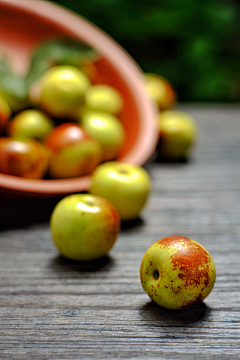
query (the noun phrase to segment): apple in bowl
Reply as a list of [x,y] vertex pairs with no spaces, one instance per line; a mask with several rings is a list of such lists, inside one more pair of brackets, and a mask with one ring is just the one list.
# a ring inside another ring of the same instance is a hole
[[87,132],[98,140],[103,150],[103,161],[108,161],[115,160],[124,146],[125,138],[125,130],[123,125],[119,119],[115,116],[109,113],[98,111],[85,111],[81,118],[81,123],[83,127]]
[[72,120],[77,119],[79,112],[83,106],[85,93],[90,85],[90,81],[86,75],[79,69],[72,66],[64,65],[58,65],[49,69],[31,86],[30,95],[32,102],[40,109],[46,112],[51,116],[58,118],[68,119]]
[[4,129],[7,122],[11,115],[11,111],[10,107],[6,101],[1,95],[0,98],[0,135]]
[[54,124],[51,118],[50,118],[45,114],[43,112],[36,109],[28,109],[18,113],[10,122],[8,126],[8,132],[9,136],[15,137],[28,138],[33,138],[41,142],[45,141],[44,140],[53,129],[54,128]]
[[48,168],[49,153],[46,147],[37,141],[33,139],[10,138],[6,137],[7,138],[0,138],[0,173],[26,178],[33,179],[41,179],[45,174]]
[[81,176],[89,174],[102,160],[102,148],[98,141],[90,136],[80,125],[73,123],[65,123],[56,127],[55,127],[45,140],[45,144],[50,151],[49,168],[49,175],[53,178],[67,178]]

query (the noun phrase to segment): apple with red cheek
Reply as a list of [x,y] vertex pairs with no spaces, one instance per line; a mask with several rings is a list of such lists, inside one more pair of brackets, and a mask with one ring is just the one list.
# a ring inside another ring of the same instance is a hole
[[98,141],[90,136],[81,126],[74,123],[65,123],[54,128],[45,140],[45,144],[50,152],[49,169],[49,173],[52,178],[68,178],[86,175],[93,171],[98,164],[102,161],[102,148]]
[[101,196],[107,199],[115,206],[119,213],[121,220],[132,220],[138,217],[140,213],[146,204],[151,188],[151,179],[147,171],[140,166],[123,162],[113,161],[109,161],[98,166],[93,173],[91,179],[91,184],[89,190],[90,193]]
[[193,240],[185,237],[177,236],[171,236],[159,240],[150,246],[143,257],[140,268],[140,276],[142,287],[149,297],[159,305],[171,309],[182,309],[194,306],[200,303],[209,295],[213,288],[216,277],[216,269],[212,258],[208,251],[200,244]]
[[172,108],[176,101],[176,94],[171,84],[163,77],[156,74],[146,73],[145,76],[145,88],[147,93],[149,97],[158,107],[159,111],[163,111]]
[[43,177],[47,171],[49,158],[49,153],[46,147],[37,141],[33,139],[4,138],[0,138],[0,172],[4,174],[17,176],[25,178],[35,179],[39,179]]
[[1,95],[0,97],[0,134],[2,133],[4,129],[7,122],[11,115],[11,111],[10,107],[3,97]]
[[196,121],[189,115],[185,112],[173,110],[167,110],[158,115],[157,122],[160,136],[159,141],[157,148],[158,153],[161,158],[175,161],[183,158],[187,159],[192,151],[194,146],[197,142],[198,130]]
[[113,246],[117,238],[119,231],[119,216],[115,207],[107,200],[100,197],[87,194],[73,194],[64,198],[57,204],[52,213],[50,220],[50,225],[52,237],[54,243],[62,255],[73,260],[84,261],[94,260],[107,254]]

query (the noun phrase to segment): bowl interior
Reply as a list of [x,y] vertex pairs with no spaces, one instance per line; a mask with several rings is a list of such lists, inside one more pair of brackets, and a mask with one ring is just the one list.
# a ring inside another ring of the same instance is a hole
[[[85,19],[67,10],[49,2],[34,2],[30,0],[13,0],[6,2],[0,2],[1,21],[0,26],[0,55],[6,55],[9,59],[11,66],[16,73],[23,74],[28,68],[32,50],[43,41],[60,36],[70,36],[83,41],[96,49],[100,55],[100,59],[96,63],[96,70],[95,83],[104,83],[113,86],[120,91],[124,100],[124,107],[119,117],[123,123],[126,131],[126,141],[123,149],[117,160],[143,165],[154,151],[157,140],[157,133],[155,127],[155,109],[145,93],[142,82],[142,74],[139,68],[126,52],[107,35]],[[54,180],[31,180],[0,174],[0,182],[1,188],[10,191],[39,195],[58,195],[87,190],[90,183],[90,176],[86,176],[72,179]]]

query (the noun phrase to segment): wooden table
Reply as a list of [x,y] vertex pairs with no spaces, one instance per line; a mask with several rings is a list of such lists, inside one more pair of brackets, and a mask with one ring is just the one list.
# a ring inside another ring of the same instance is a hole
[[[240,106],[213,106],[187,105],[179,107],[195,117],[199,126],[199,142],[191,162],[170,164],[157,162],[153,157],[146,166],[152,176],[153,190],[148,203],[140,218],[136,222],[123,226],[119,237],[109,256],[89,264],[78,264],[62,258],[52,244],[48,222],[49,217],[56,200],[13,198],[1,194],[0,224],[2,229],[0,233],[0,320],[1,326],[0,359],[172,359],[240,359],[240,201]],[[176,311],[164,309],[154,304],[143,291],[139,278],[139,268],[142,257],[149,246],[158,239],[171,235],[181,235],[192,238],[205,246],[213,257],[217,271],[217,279],[214,289],[207,299],[199,306],[188,310]]]

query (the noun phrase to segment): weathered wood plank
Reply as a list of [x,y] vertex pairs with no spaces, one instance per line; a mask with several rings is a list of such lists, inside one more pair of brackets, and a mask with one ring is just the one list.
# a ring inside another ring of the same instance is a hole
[[[145,165],[153,179],[152,195],[140,219],[130,224],[123,224],[119,238],[108,256],[95,262],[85,264],[67,260],[60,256],[52,243],[48,220],[57,199],[23,199],[0,195],[0,301],[0,359],[116,359],[224,359],[240,359],[240,217],[240,106],[207,107],[181,106],[182,110],[194,116],[199,124],[199,141],[193,157],[189,163],[159,163],[154,157]],[[214,289],[204,303],[193,309],[178,311],[165,310],[153,303],[143,291],[139,278],[140,262],[146,250],[155,240],[170,235],[182,235],[190,237],[204,245],[212,255],[217,269],[217,279]]]

